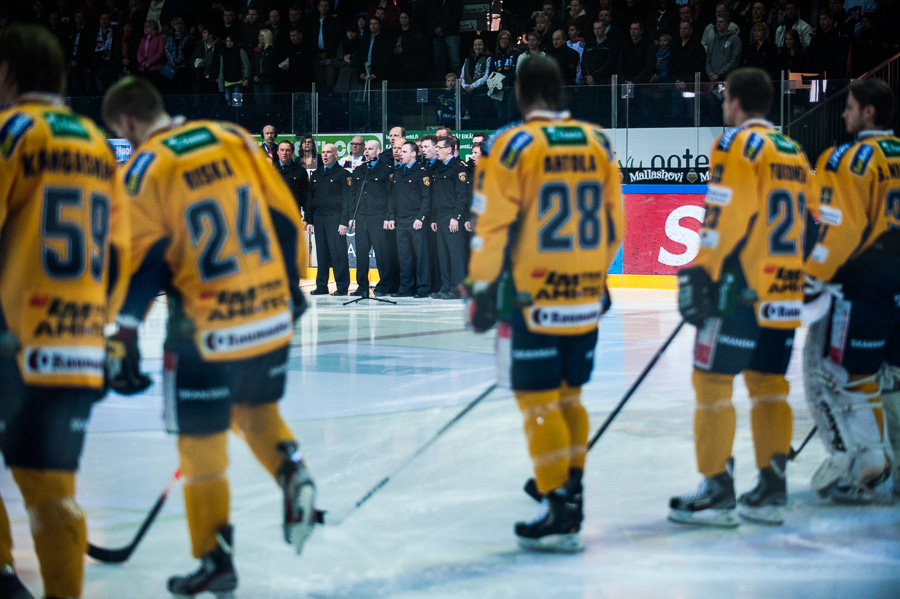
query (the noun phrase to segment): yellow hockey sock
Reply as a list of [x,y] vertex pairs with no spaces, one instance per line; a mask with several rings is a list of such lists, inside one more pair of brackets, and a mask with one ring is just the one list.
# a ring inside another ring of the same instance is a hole
[[13,467],[12,474],[22,494],[29,517],[34,546],[40,566],[45,597],[81,597],[84,572],[84,556],[87,545],[86,524],[84,514],[75,501],[75,471],[41,470]]
[[589,431],[589,418],[586,410],[580,401],[581,393],[581,387],[571,387],[563,382],[560,392],[559,406],[569,432],[570,446],[570,460],[569,467],[584,470],[587,450],[587,442]]
[[707,478],[726,471],[726,462],[731,455],[736,424],[735,411],[731,401],[734,376],[730,375],[720,374],[693,369],[692,381],[696,394],[696,405],[694,417],[694,431],[696,458],[699,472]]
[[279,442],[295,440],[294,435],[282,418],[276,401],[260,405],[250,406],[239,404],[234,405],[232,409],[232,430],[244,439],[257,459],[273,477],[277,479],[277,470],[284,458],[278,454],[276,447]]
[[0,497],[0,569],[5,566],[14,567],[14,562],[12,554],[12,549],[13,545],[10,525],[8,517],[2,497]]
[[778,454],[789,455],[792,433],[792,411],[787,399],[790,389],[789,383],[783,375],[762,373],[755,371],[744,371],[743,373],[751,403],[750,417],[752,434],[754,442],[756,465],[759,470],[770,466],[772,456]]
[[541,493],[546,493],[564,485],[567,480],[570,460],[570,442],[568,428],[560,410],[559,401],[559,389],[546,391],[515,391],[515,397],[524,418],[524,428],[538,488]]
[[193,557],[200,558],[217,547],[216,533],[229,522],[230,492],[226,472],[228,463],[227,446],[227,432],[208,435],[183,435],[179,437],[178,446],[184,483],[184,493],[187,519],[191,540]]

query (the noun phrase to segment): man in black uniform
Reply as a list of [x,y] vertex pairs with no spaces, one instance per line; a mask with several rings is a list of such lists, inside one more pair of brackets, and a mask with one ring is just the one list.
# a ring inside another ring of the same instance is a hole
[[365,154],[367,164],[354,170],[352,191],[356,206],[350,210],[355,214],[350,221],[350,228],[356,230],[357,276],[358,288],[353,295],[368,297],[369,291],[369,251],[374,248],[379,277],[379,281],[375,289],[376,296],[389,295],[392,274],[390,267],[390,251],[386,231],[394,228],[394,220],[390,200],[390,178],[392,169],[390,164],[380,157],[380,144],[373,140],[366,143]]
[[431,178],[426,169],[418,163],[418,147],[414,142],[406,141],[400,150],[401,168],[396,169],[392,177],[392,200],[396,216],[397,240],[397,250],[399,261],[400,290],[392,296],[424,298],[428,296],[431,285],[431,278],[427,238],[427,230],[425,226],[431,206]]
[[462,233],[467,211],[468,178],[466,166],[460,159],[454,156],[457,146],[454,137],[437,138],[437,162],[433,175],[434,179],[432,200],[433,210],[432,230],[437,232],[437,248],[441,274],[441,287],[439,291],[430,295],[433,299],[459,299],[460,295],[457,286],[463,279],[465,272],[465,237]]
[[[432,284],[430,292],[439,292],[441,287],[440,264],[438,259],[437,244],[437,234],[435,230],[431,228],[430,223],[433,219],[433,212],[434,204],[432,200],[432,214],[429,215],[428,240],[428,247]],[[421,151],[421,161],[431,179],[434,184],[434,176],[438,163],[436,146],[438,137],[434,134],[423,135],[419,140]]]
[[277,147],[277,168],[292,194],[298,207],[304,215],[306,212],[306,201],[309,183],[309,176],[305,168],[293,160],[293,156],[294,148],[292,143],[288,141],[281,141]]
[[315,236],[317,259],[316,289],[310,295],[328,294],[329,269],[333,269],[336,286],[335,296],[344,296],[348,294],[349,282],[349,266],[346,236],[348,230],[350,195],[352,179],[348,171],[336,163],[337,153],[334,144],[328,143],[323,146],[322,153],[323,165],[315,170],[311,177],[305,214],[307,225],[307,231]]

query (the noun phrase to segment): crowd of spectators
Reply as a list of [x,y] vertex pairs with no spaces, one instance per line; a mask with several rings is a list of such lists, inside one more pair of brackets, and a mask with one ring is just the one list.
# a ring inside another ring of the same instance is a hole
[[[488,115],[507,122],[516,109],[511,90],[517,67],[531,56],[545,54],[559,61],[568,86],[604,85],[616,74],[619,82],[691,85],[697,72],[703,81],[715,83],[742,64],[763,67],[777,80],[783,71],[813,73],[836,80],[859,76],[900,50],[900,9],[895,0],[820,0],[818,14],[810,14],[810,0],[506,0],[500,6],[499,27],[493,31],[460,33],[464,0],[37,0],[33,2],[0,1],[0,26],[17,19],[43,23],[58,37],[68,60],[69,94],[76,96],[100,95],[120,76],[134,74],[151,79],[163,92],[186,94],[218,94],[229,103],[272,103],[278,92],[318,91],[344,97],[353,90],[380,89],[383,80],[392,88],[445,87],[448,81],[461,82],[463,108],[469,116]],[[430,99],[437,121],[448,124],[455,118],[456,100],[451,87]]]

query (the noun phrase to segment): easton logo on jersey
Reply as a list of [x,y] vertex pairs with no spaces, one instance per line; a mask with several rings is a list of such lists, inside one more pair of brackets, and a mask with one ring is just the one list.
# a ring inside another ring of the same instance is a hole
[[22,114],[17,114],[8,120],[0,131],[0,151],[5,157],[9,157],[18,142],[22,137],[25,132],[34,122],[32,118]]

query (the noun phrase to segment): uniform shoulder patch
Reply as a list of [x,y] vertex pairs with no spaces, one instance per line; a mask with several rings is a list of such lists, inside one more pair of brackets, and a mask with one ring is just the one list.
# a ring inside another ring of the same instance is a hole
[[491,135],[488,138],[482,146],[482,156],[488,156],[494,144],[499,138],[501,136],[508,131],[522,124],[522,121],[515,121],[517,122],[510,123],[503,127],[497,130]]
[[466,182],[467,178],[466,173],[463,171],[458,173],[458,177],[460,181],[465,182]]
[[720,136],[715,148],[722,151],[728,151],[738,134],[745,129],[742,127],[735,127],[727,130]]
[[896,158],[900,157],[900,140],[896,139],[887,139],[885,140],[881,140],[877,142],[884,154],[888,158]]
[[795,142],[778,133],[771,133],[767,135],[774,143],[777,150],[782,153],[789,154],[797,154],[798,152]]
[[836,172],[843,157],[852,145],[851,143],[846,143],[833,150],[826,163],[825,167],[825,171]]
[[145,174],[150,165],[155,160],[156,155],[150,152],[142,152],[136,156],[126,172],[125,177],[125,187],[126,193],[133,196],[138,194]]
[[347,184],[348,186],[352,186],[353,180],[354,179],[350,176],[349,175],[346,179]]
[[549,145],[553,146],[564,145],[562,146],[583,145],[587,145],[587,138],[582,127],[576,126],[561,126],[552,125],[541,128]]
[[611,160],[613,159],[614,153],[612,149],[611,143],[606,135],[599,129],[592,129],[592,132],[595,138],[598,142],[603,147],[607,154],[608,159]]
[[743,155],[751,161],[755,160],[757,157],[764,144],[764,139],[756,133],[752,133],[748,136]]
[[864,173],[874,153],[874,149],[869,144],[862,144],[856,152],[850,164],[850,170],[853,174],[860,175]]
[[535,140],[532,135],[525,131],[520,131],[514,135],[503,151],[500,158],[500,163],[504,166],[511,169],[516,165],[521,151]]
[[9,157],[24,134],[34,123],[34,119],[27,115],[19,113],[11,116],[0,129],[0,153],[7,158]]
[[185,154],[206,146],[216,143],[217,139],[207,126],[202,126],[190,129],[164,139],[161,143],[177,155]]
[[55,137],[66,137],[77,138],[86,140],[90,137],[88,132],[84,125],[76,115],[59,112],[44,112],[43,116],[49,127],[52,135]]
[[424,185],[426,186],[430,186],[430,177],[427,176],[423,178]]

